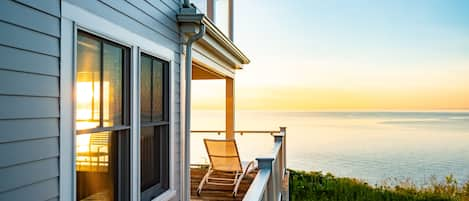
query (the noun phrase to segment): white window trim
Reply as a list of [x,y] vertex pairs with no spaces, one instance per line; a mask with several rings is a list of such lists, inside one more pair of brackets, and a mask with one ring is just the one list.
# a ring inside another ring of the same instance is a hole
[[175,169],[176,165],[175,151],[177,150],[176,144],[175,121],[175,76],[177,72],[175,68],[175,52],[161,44],[141,36],[107,20],[70,3],[62,1],[61,38],[61,46],[60,113],[60,200],[76,200],[75,149],[74,151],[75,131],[74,125],[75,120],[74,113],[75,103],[73,98],[74,90],[76,66],[75,56],[76,52],[76,33],[78,29],[83,30],[112,41],[131,48],[131,87],[131,125],[130,132],[131,136],[130,165],[131,172],[130,187],[131,200],[140,200],[140,157],[139,153],[140,147],[140,111],[140,82],[140,49],[158,58],[169,62],[170,72],[170,126],[169,124],[170,146],[169,168],[170,174],[169,189],[159,196],[152,200],[158,201],[169,200],[176,198],[176,181],[177,181]]

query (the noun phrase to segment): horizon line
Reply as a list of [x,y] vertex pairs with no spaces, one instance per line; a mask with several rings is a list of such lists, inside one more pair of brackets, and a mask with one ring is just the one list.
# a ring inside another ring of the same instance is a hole
[[[235,109],[235,111],[263,111],[294,112],[469,112],[469,108],[463,108],[461,109]],[[192,109],[192,110],[205,111],[223,111],[226,109],[222,108],[216,109],[200,108]]]

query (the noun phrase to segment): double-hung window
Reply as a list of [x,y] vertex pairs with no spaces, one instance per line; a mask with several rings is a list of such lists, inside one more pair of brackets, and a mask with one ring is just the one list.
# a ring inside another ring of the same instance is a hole
[[141,168],[141,197],[143,201],[147,201],[160,194],[169,188],[169,63],[146,54],[141,54],[141,60],[140,103],[141,111],[140,115],[141,121],[141,144],[140,148]]
[[120,201],[129,200],[129,180],[130,176],[129,165],[130,147],[129,143],[130,113],[129,79],[130,49],[105,39],[78,30],[77,39],[77,46],[76,63],[77,67],[76,78],[76,112],[75,116],[76,120],[76,192],[77,200],[111,200]]

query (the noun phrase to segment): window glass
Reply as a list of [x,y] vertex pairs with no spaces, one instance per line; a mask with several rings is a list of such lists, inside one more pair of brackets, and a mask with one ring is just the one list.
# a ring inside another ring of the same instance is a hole
[[151,58],[142,55],[141,60],[141,121],[144,122],[150,122],[151,120],[151,111],[152,107],[151,100],[151,94],[152,88],[151,90],[152,82],[152,62]]
[[141,161],[141,200],[146,201],[151,200],[156,196],[168,189],[169,185],[169,173],[169,122],[165,121],[168,114],[164,114],[169,110],[165,106],[170,97],[164,92],[169,90],[168,78],[168,63],[150,56],[142,54],[141,59],[141,127],[140,131],[141,137],[140,155]]
[[103,48],[103,80],[102,84],[103,92],[103,126],[105,127],[122,124],[122,84],[123,56],[123,52],[122,48],[117,47],[104,43]]
[[128,119],[129,107],[123,107],[123,100],[129,99],[129,91],[124,89],[129,88],[128,57],[129,49],[84,32],[78,31],[77,44],[77,52],[76,101],[76,138],[75,142],[76,156],[75,160],[76,172],[76,192],[77,200],[93,200],[120,201],[129,200],[129,178],[130,154],[128,128],[116,127],[116,125],[124,125],[123,119]]
[[77,106],[76,113],[76,126],[77,130],[98,127],[100,123],[100,81],[101,73],[100,75],[101,57],[100,58],[101,47],[100,42],[92,38],[80,34],[78,35],[77,52],[77,82],[76,86],[77,98],[76,102]]
[[161,151],[160,140],[160,136],[158,130],[160,129],[153,127],[145,127],[141,129],[141,176],[142,174],[141,181],[141,189],[142,191],[156,184],[160,183]]
[[153,60],[153,104],[152,121],[162,121],[163,119],[163,65],[165,65],[161,62],[156,60]]
[[214,15],[215,23],[220,30],[227,36],[229,36],[229,29],[230,25],[229,18],[230,13],[229,8],[229,0],[214,0],[214,6],[215,10],[214,11]]
[[116,165],[115,160],[117,153],[113,147],[116,141],[111,132],[102,132],[98,133],[77,135],[76,142],[76,160],[77,182],[77,200],[115,200],[114,197],[116,190],[114,186],[116,176],[115,173]]
[[200,12],[206,14],[207,12],[207,0],[192,0],[191,3],[193,3],[195,6],[196,4],[196,6],[199,11]]

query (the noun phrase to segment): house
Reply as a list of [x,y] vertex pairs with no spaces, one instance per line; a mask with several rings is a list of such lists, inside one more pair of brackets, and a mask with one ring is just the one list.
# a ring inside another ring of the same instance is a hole
[[[234,138],[234,73],[251,61],[233,44],[233,0],[194,0],[197,9],[187,0],[43,0],[5,0],[0,3],[0,200],[144,200],[190,200],[190,192],[190,93],[191,79],[226,79],[227,99],[226,138]],[[288,199],[278,183],[287,179],[285,167],[285,136],[276,135],[276,139],[279,144],[276,157],[259,160],[259,172],[246,195],[249,198],[272,200],[276,198]]]

